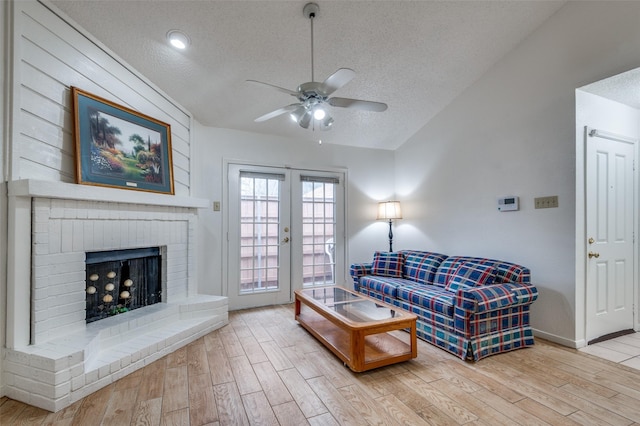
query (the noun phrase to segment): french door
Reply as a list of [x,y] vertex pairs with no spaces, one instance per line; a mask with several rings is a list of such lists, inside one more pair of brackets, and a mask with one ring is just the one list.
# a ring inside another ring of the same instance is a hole
[[342,173],[312,171],[283,168],[229,164],[228,175],[229,195],[228,270],[228,288],[229,306],[231,310],[292,302],[292,290],[303,287],[329,285],[343,282],[344,272],[344,186]]

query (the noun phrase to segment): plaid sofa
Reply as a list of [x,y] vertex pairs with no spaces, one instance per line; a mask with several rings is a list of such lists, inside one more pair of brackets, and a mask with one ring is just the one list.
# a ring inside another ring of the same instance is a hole
[[533,345],[535,340],[529,322],[529,309],[538,296],[536,287],[530,284],[530,272],[528,268],[513,263],[476,257],[452,256],[422,251],[408,250],[394,253],[376,252],[372,263],[351,264],[350,271],[356,291],[414,313],[418,316],[417,325],[417,336],[464,359],[478,360],[484,357]]

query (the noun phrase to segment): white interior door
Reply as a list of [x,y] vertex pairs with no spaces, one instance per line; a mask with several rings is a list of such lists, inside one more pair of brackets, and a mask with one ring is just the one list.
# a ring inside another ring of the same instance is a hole
[[634,237],[635,181],[634,161],[635,155],[635,141],[629,138],[617,137],[600,132],[589,132],[586,137],[586,193],[587,261],[586,324],[587,342],[602,336],[623,330],[632,329],[634,325]]
[[292,300],[290,272],[290,173],[288,169],[266,167],[246,166],[230,164],[228,177],[229,181],[228,294],[230,309],[237,309],[286,303]]

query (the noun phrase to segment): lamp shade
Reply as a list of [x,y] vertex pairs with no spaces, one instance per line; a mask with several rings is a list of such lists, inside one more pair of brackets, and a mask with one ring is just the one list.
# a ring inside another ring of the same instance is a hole
[[384,202],[380,202],[378,205],[378,209],[377,220],[381,220],[402,219],[402,215],[400,203],[399,201],[388,201]]

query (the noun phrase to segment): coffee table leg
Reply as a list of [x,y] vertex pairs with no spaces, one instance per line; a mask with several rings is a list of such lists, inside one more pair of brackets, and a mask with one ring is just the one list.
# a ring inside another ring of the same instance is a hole
[[351,353],[350,360],[350,364],[353,370],[357,372],[363,371],[365,366],[365,333],[361,329],[356,331],[352,331]]
[[412,358],[416,358],[417,356],[417,340],[416,325],[416,321],[412,321],[411,332],[411,350]]

